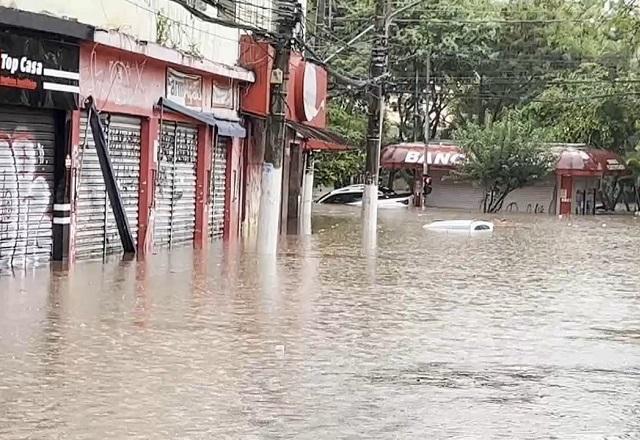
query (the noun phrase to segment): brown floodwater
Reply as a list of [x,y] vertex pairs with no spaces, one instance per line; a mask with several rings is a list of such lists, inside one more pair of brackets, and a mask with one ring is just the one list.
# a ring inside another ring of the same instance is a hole
[[0,278],[0,440],[39,439],[599,439],[640,438],[640,219],[629,217],[595,217],[561,220],[545,216],[510,216],[488,237],[449,236],[422,230],[421,225],[432,219],[462,217],[463,213],[387,211],[380,212],[378,250],[374,254],[360,251],[359,210],[334,208],[315,213],[313,237],[288,239],[277,259],[258,258],[249,247],[215,244],[206,252],[181,248],[160,252],[143,263],[117,261],[79,263],[71,272],[41,269]]

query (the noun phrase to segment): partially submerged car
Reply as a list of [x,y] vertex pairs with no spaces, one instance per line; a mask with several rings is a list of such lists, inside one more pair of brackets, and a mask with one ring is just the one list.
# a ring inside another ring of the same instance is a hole
[[424,229],[433,231],[449,233],[464,234],[492,233],[494,229],[494,223],[480,220],[438,220],[423,226]]
[[[315,203],[322,204],[339,204],[355,206],[361,206],[364,189],[364,185],[360,184],[356,184],[333,190],[319,198]],[[408,207],[412,197],[411,193],[398,194],[392,190],[385,187],[379,187],[378,196],[378,208],[393,208]]]

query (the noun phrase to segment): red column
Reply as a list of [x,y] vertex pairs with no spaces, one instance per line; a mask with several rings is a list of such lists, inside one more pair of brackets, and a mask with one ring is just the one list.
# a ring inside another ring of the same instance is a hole
[[560,206],[559,215],[570,215],[572,211],[573,180],[573,177],[568,175],[562,175],[560,178]]
[[194,246],[199,249],[208,245],[208,216],[209,185],[211,170],[212,146],[212,129],[208,126],[200,126],[198,132],[198,145],[196,179],[196,210],[195,229]]
[[153,219],[155,188],[155,174],[157,167],[157,153],[158,119],[154,117],[142,120],[141,135],[141,148],[139,190],[138,219],[138,255],[143,256],[152,251],[153,245]]

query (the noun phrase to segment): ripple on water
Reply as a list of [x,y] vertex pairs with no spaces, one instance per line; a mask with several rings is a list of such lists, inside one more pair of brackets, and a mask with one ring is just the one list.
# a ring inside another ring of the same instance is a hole
[[357,210],[334,209],[316,213],[313,238],[288,238],[278,259],[260,259],[247,248],[214,244],[207,254],[182,247],[150,257],[147,262],[80,263],[71,274],[41,270],[16,278],[0,278],[0,438],[10,440],[33,438],[90,439],[347,439],[364,438],[387,439],[609,439],[640,438],[640,273],[640,222],[630,218],[597,219],[589,218],[562,221],[544,216],[510,216],[510,227],[498,227],[492,236],[479,239],[446,236],[422,230],[421,225],[437,218],[460,218],[461,213],[431,212],[419,217],[413,212],[380,212],[379,248],[374,254],[361,252]]

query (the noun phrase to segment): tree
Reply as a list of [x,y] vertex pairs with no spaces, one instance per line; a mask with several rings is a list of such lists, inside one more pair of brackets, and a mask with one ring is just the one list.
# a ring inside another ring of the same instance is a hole
[[[640,53],[640,13],[626,0],[583,0],[579,2],[562,0],[431,0],[397,16],[390,28],[389,45],[390,76],[385,79],[386,91],[397,128],[387,140],[391,142],[412,140],[416,131],[421,142],[427,111],[431,122],[429,127],[431,138],[446,138],[468,124],[484,125],[507,118],[515,110],[532,125],[546,128],[553,142],[578,142],[620,152],[630,152],[640,141]],[[355,0],[348,2],[324,2],[332,6],[331,19],[312,31],[319,36],[318,53],[325,56],[333,54],[372,23],[373,9],[371,0]],[[366,78],[372,34],[368,33],[330,60],[330,64],[343,72]],[[331,81],[331,96],[340,98],[340,105],[351,114],[365,113],[366,91]],[[431,57],[431,82],[425,83],[427,54]],[[411,0],[397,0],[396,5],[405,4]],[[431,97],[427,103],[427,89]]]
[[500,210],[508,194],[517,189],[530,184],[546,176],[551,171],[553,162],[550,152],[543,146],[546,139],[545,134],[533,129],[532,125],[519,119],[517,115],[511,115],[507,118],[482,127],[477,124],[470,124],[456,132],[456,137],[466,155],[466,159],[459,174],[460,178],[473,181],[479,184],[485,191],[484,211],[493,213]]
[[552,84],[532,102],[522,108],[522,115],[539,126],[548,128],[557,142],[576,143],[584,143],[592,147],[605,149],[622,153],[633,150],[638,142],[638,120],[640,120],[640,104],[639,95],[640,89],[637,78],[629,74],[619,75],[606,69],[601,65],[584,65],[575,72],[565,75]]
[[317,184],[326,185],[343,186],[348,183],[352,177],[361,175],[363,170],[366,119],[366,113],[354,111],[350,101],[336,97],[330,101],[328,109],[329,125],[332,130],[346,138],[354,150],[343,153],[326,152],[317,154],[315,162],[315,180]]

